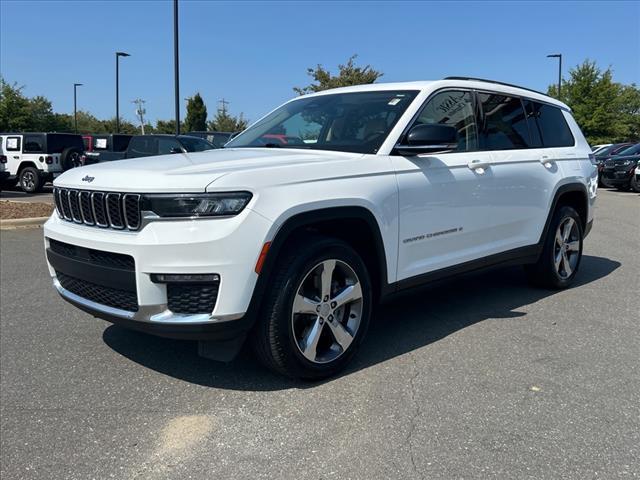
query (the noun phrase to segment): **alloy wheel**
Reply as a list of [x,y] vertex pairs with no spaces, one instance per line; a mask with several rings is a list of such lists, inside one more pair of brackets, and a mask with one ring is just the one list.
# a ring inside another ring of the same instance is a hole
[[556,231],[554,245],[554,263],[555,269],[560,278],[565,279],[569,278],[575,270],[578,263],[580,252],[580,232],[577,223],[574,218],[566,217],[559,225]]
[[299,351],[308,361],[319,364],[332,362],[344,354],[353,341],[361,322],[363,306],[363,294],[360,281],[354,270],[344,260],[328,259],[318,264],[308,271],[297,289],[294,297],[291,320],[294,339]]
[[35,187],[35,176],[33,172],[28,171],[22,174],[22,185],[25,190],[29,190],[30,191],[34,189]]

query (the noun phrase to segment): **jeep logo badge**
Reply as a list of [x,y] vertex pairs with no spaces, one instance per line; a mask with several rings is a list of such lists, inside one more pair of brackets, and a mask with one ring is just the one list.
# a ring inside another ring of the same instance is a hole
[[94,179],[96,177],[94,177],[87,175],[85,177],[80,180],[91,183]]

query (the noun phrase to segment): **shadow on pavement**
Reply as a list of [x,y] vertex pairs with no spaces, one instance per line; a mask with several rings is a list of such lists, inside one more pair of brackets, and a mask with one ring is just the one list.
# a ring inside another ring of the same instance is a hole
[[[527,315],[517,309],[558,293],[530,287],[520,267],[511,267],[462,276],[431,287],[424,287],[405,294],[380,307],[361,350],[349,367],[339,376],[345,376],[430,344],[469,326],[487,319],[512,319]],[[211,361],[197,356],[197,343],[159,338],[110,325],[103,333],[103,340],[110,348],[131,360],[153,370],[184,381],[206,386],[236,390],[265,391],[289,388],[309,388],[318,384],[291,380],[271,373],[259,365],[246,348],[233,362],[226,364]],[[605,258],[584,255],[574,289],[593,282],[610,274],[620,266],[619,262]]]

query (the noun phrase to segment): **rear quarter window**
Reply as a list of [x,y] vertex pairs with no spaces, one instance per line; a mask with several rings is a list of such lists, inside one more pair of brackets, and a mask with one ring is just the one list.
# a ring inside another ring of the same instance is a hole
[[530,102],[532,105],[532,111],[528,118],[534,122],[530,122],[532,129],[537,128],[540,134],[542,141],[543,147],[569,147],[575,145],[575,140],[568,125],[561,109],[554,106],[534,102]]

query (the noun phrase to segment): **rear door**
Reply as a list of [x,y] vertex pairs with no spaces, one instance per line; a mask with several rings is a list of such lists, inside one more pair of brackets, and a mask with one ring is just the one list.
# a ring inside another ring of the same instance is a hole
[[557,163],[557,152],[552,148],[543,148],[540,128],[536,122],[538,111],[533,102],[503,93],[478,91],[477,96],[481,118],[480,144],[482,149],[491,152],[493,181],[491,189],[486,192],[491,207],[493,228],[496,234],[496,245],[503,251],[536,244],[539,240],[548,211],[551,196],[554,191],[554,186],[562,179],[562,172]]
[[5,137],[4,144],[4,153],[7,158],[6,168],[12,176],[16,176],[18,172],[22,157],[22,135],[10,135]]
[[21,160],[22,163],[28,162],[34,164],[36,168],[43,170],[44,164],[44,157],[46,152],[46,148],[44,135],[40,134],[24,134],[22,140],[23,140]]

